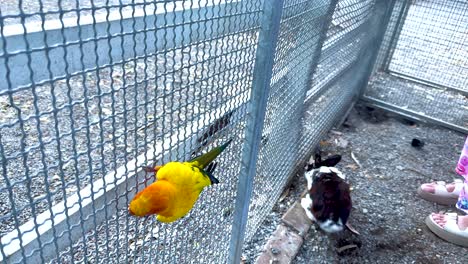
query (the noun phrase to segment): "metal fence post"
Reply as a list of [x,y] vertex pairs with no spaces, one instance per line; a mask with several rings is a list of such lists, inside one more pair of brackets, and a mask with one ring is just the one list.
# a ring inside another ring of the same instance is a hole
[[[301,63],[297,63],[298,59],[295,53],[292,58],[291,55],[285,60],[289,61],[290,69],[285,75],[289,85],[282,89],[294,88],[289,90],[288,96],[278,96],[275,103],[279,105],[290,105],[287,114],[281,107],[275,110],[268,119],[275,120],[272,124],[269,130],[276,131],[275,135],[270,135],[269,139],[273,142],[282,142],[288,146],[288,153],[286,158],[283,152],[277,152],[276,157],[271,159],[262,166],[266,168],[270,167],[277,172],[279,168],[286,170],[288,175],[285,180],[288,181],[295,175],[301,140],[303,125],[301,120],[304,116],[305,102],[308,90],[312,88],[314,75],[320,60],[322,48],[326,38],[328,29],[332,19],[338,0],[328,0],[323,6],[315,1],[307,1],[307,10],[315,10],[316,14],[320,19],[316,21],[311,21],[296,30],[298,35],[307,36],[307,31],[315,33],[310,39],[301,39],[303,42],[297,45],[309,50],[303,53],[310,54],[310,57],[303,57]],[[269,153],[267,149],[269,145],[262,149],[262,153]],[[308,44],[304,44],[305,40],[312,40]],[[275,91],[275,86],[272,86],[272,92]],[[311,27],[316,27],[317,29],[312,31]],[[281,122],[275,121],[285,119]],[[277,91],[283,88],[276,88]],[[271,173],[270,170],[267,174]]]
[[377,62],[379,51],[383,41],[388,24],[392,15],[392,10],[394,9],[395,5],[398,0],[378,0],[376,3],[375,10],[373,16],[370,20],[369,27],[374,27],[372,26],[377,25],[378,29],[374,35],[369,43],[361,48],[361,52],[360,57],[364,63],[364,67],[361,67],[362,71],[363,71],[361,83],[358,87],[361,87],[356,94],[358,98],[362,98],[366,88],[370,77]]
[[[332,20],[335,9],[338,2],[338,0],[331,0],[329,4],[325,18],[324,17],[322,28],[320,32],[320,36],[318,40],[314,54],[314,56],[310,63],[308,71],[307,84],[307,88],[308,88],[312,87],[312,83],[314,75],[320,60],[322,48],[327,36],[327,34],[328,28]],[[305,98],[305,93],[304,96]]]
[[241,255],[244,238],[251,193],[252,193],[253,181],[256,171],[256,165],[266,109],[267,101],[269,93],[276,46],[283,6],[283,0],[274,0],[270,1],[266,0],[263,5],[263,12],[254,68],[250,103],[247,123],[245,135],[245,140],[241,163],[242,168],[239,177],[234,215],[234,222],[232,227],[231,236],[229,258],[229,263],[239,263]]
[[[381,52],[383,57],[381,63],[378,65],[376,65],[376,70],[388,71],[391,60],[395,49],[406,18],[407,17],[411,0],[398,0],[391,4],[393,7],[386,12],[389,12],[388,17],[388,22],[384,25],[389,28],[383,28],[383,39],[385,36],[385,32],[389,31],[388,32],[389,38],[389,42],[381,47],[382,51]],[[390,21],[394,11],[398,10],[396,21],[392,23]]]
[[[313,85],[313,79],[319,63],[321,58],[323,45],[327,37],[328,29],[332,21],[334,12],[336,7],[338,3],[338,0],[330,0],[319,33],[319,37],[315,46],[313,56],[310,62],[306,71],[305,90],[304,88],[301,95],[304,101],[305,101],[308,89],[310,89]],[[305,102],[299,107],[298,112],[303,119],[306,107],[314,100],[308,100],[308,102]],[[299,129],[299,137],[298,141],[302,139],[304,135],[303,126],[301,125]],[[294,168],[289,178],[290,180],[294,174],[298,169],[300,167]],[[299,154],[300,144],[298,145],[296,153]],[[306,155],[309,156],[310,152]]]

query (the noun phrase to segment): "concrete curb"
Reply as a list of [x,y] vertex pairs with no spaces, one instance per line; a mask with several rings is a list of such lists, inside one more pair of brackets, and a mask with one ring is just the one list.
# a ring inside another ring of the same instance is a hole
[[282,217],[282,221],[265,246],[262,254],[257,259],[255,263],[260,264],[279,263],[277,264],[290,263],[295,257],[302,245],[304,240],[304,237],[307,233],[312,223],[308,218],[300,204],[297,200]]

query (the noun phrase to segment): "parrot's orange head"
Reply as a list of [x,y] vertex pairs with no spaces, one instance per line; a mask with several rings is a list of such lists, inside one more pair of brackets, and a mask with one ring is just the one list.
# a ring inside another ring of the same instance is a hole
[[171,204],[177,191],[175,186],[171,183],[167,181],[163,180],[158,180],[139,192],[135,196],[130,203],[128,208],[129,214],[140,217],[156,214],[164,213]]

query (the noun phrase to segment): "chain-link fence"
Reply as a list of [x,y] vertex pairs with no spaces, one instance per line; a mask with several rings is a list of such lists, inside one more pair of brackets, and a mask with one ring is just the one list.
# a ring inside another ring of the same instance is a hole
[[468,133],[468,6],[468,2],[456,0],[439,1],[435,0],[398,0],[395,5],[375,70],[375,73],[366,92],[364,99],[373,104],[391,111],[422,120],[437,123],[462,132]]
[[[119,0],[59,1],[0,1],[0,169],[0,258],[7,263],[133,262],[138,263],[239,263],[243,243],[252,239],[257,228],[274,205],[289,177],[302,166],[324,133],[343,117],[366,86],[394,2],[384,0],[271,0],[207,0],[173,1]],[[160,223],[154,217],[138,218],[128,215],[127,206],[135,193],[154,181],[154,175],[143,172],[142,165],[162,164],[171,160],[186,160],[229,139],[235,140],[218,159],[219,164],[215,172],[221,182],[204,190],[195,206],[187,216],[171,224]]]

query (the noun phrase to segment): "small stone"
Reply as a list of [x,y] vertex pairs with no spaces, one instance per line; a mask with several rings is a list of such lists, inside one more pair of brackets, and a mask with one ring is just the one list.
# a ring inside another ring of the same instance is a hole
[[232,213],[232,208],[226,207],[228,208],[224,208],[223,213],[223,215],[225,218],[230,216]]
[[272,248],[270,249],[272,254],[275,255],[276,255],[280,254],[280,250],[274,247],[270,247]]
[[364,212],[362,213],[368,213],[368,210],[364,208],[362,211]]
[[400,171],[404,169],[402,166],[396,166],[396,169],[400,170]]
[[340,139],[335,140],[336,146],[340,147],[341,148],[346,148],[348,146],[349,142],[346,140],[342,138],[338,138]]
[[339,131],[333,130],[331,130],[330,133],[341,136],[342,134],[343,136],[343,133]]

